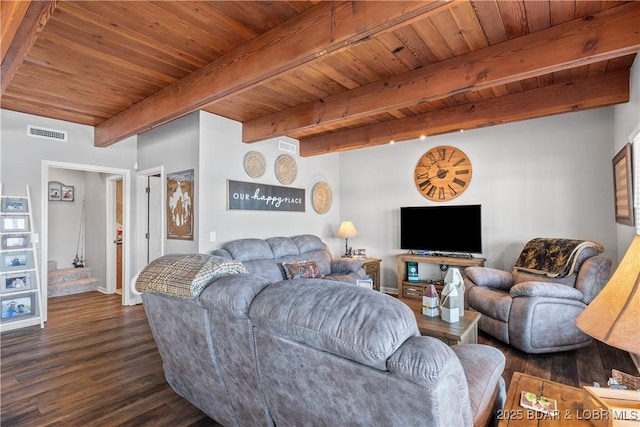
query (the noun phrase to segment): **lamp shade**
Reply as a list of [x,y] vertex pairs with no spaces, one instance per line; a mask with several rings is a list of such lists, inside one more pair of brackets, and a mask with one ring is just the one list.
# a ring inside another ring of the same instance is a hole
[[339,229],[337,233],[337,237],[342,238],[352,238],[357,236],[357,231],[355,227],[351,221],[343,221],[340,225]]
[[587,334],[611,346],[636,354],[640,354],[640,235],[636,235],[618,267],[604,288],[576,319],[576,326]]

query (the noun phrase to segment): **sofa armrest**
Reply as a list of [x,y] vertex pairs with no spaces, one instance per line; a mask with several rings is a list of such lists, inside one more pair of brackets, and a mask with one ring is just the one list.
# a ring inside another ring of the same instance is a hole
[[462,364],[451,348],[436,338],[420,336],[407,339],[387,361],[387,368],[389,372],[400,379],[413,383],[427,392],[426,396],[413,396],[417,399],[421,398],[425,407],[432,406],[434,410],[431,415],[435,418],[429,420],[430,425],[460,425],[469,426],[473,425],[473,417],[467,381]]
[[467,267],[465,270],[465,274],[472,284],[478,286],[488,287],[496,289],[509,290],[514,283],[512,273],[488,267]]
[[510,294],[513,298],[518,297],[548,297],[555,298],[570,299],[579,301],[583,298],[583,294],[578,290],[569,286],[559,283],[527,281],[529,282],[523,282],[513,286],[510,291]]
[[356,272],[364,266],[364,260],[353,258],[341,258],[331,260],[331,274],[345,274],[352,273]]
[[249,273],[244,274],[225,276],[216,280],[205,289],[200,296],[200,302],[207,308],[213,310],[222,310],[238,318],[244,319],[248,318],[249,309],[255,297],[266,287],[272,283],[269,280],[261,276]]

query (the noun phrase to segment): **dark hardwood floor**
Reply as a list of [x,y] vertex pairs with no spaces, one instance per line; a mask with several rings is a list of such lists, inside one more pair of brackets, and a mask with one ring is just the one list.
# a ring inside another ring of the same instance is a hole
[[[166,382],[162,370],[162,365],[145,316],[142,306],[124,307],[120,305],[120,296],[91,292],[49,299],[49,318],[44,329],[32,327],[1,334],[0,421],[1,426],[214,426],[218,425],[174,392]],[[504,376],[508,384],[513,373],[519,371],[575,386],[588,385],[595,381],[605,384],[612,367],[632,374],[635,368],[628,354],[598,342],[577,351],[542,355],[528,355],[481,334],[479,341],[500,348],[507,356],[507,367]]]
[[107,295],[97,292],[49,298],[49,317],[43,330],[39,326],[6,332],[1,335],[0,424],[6,426],[217,426],[219,425],[174,392],[165,380],[160,359],[142,306],[122,307],[120,295]]

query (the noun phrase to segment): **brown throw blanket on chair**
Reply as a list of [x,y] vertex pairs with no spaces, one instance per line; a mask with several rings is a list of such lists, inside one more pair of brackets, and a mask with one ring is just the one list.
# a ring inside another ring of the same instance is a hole
[[576,260],[581,251],[587,248],[594,248],[598,253],[602,253],[604,249],[600,243],[582,240],[550,238],[535,238],[528,242],[523,249],[514,267],[519,270],[539,274],[544,274],[549,277],[564,277],[573,274]]

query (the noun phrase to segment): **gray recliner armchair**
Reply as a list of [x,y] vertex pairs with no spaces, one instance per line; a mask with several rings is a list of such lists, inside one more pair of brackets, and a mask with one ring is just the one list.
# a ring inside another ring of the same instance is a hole
[[[595,242],[560,239],[532,239],[524,248],[512,272],[486,267],[469,267],[465,269],[466,302],[469,308],[482,314],[479,324],[481,330],[508,344],[528,353],[544,353],[570,350],[588,345],[593,340],[575,326],[575,319],[600,291],[609,279],[611,271],[611,259],[601,256],[602,246]],[[554,266],[560,269],[554,271]]]

